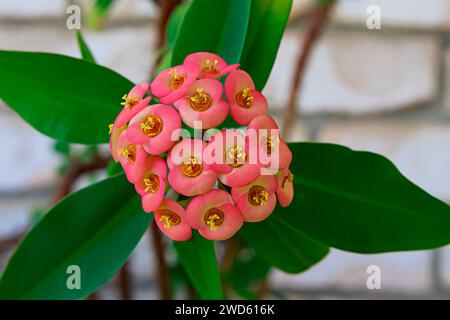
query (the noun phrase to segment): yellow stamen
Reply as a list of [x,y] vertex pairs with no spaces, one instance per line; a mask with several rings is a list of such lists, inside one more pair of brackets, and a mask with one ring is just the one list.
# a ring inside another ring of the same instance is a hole
[[212,208],[207,211],[207,212],[204,217],[204,221],[209,227],[212,231],[216,230],[218,226],[222,224],[224,219],[224,216],[223,211],[217,208]]
[[[260,140],[262,145],[266,144],[266,151],[268,155],[272,155],[271,154],[275,147],[279,144],[280,140],[278,136],[267,135],[263,135]],[[269,130],[266,131],[269,132]]]
[[235,97],[236,99],[237,104],[241,107],[247,109],[251,107],[253,102],[253,97],[250,93],[250,89],[248,88],[244,88],[244,89],[238,92]]
[[136,146],[134,145],[130,144],[123,147],[119,150],[119,155],[120,155],[124,156],[127,160],[129,162],[132,164],[134,164],[136,159]]
[[227,157],[227,162],[225,162],[234,168],[238,168],[244,165],[247,157],[247,155],[245,151],[241,146],[236,145],[233,147],[229,148],[226,155]]
[[217,69],[216,67],[218,63],[218,60],[216,59],[215,58],[213,64],[211,64],[211,60],[210,59],[206,59],[205,62],[202,67],[201,70],[203,73],[215,74],[219,74],[220,73]]
[[282,188],[285,188],[286,183],[292,183],[294,178],[294,175],[290,172],[289,171],[288,175],[286,175],[283,179],[282,184]]
[[171,90],[175,90],[181,87],[187,77],[185,74],[178,74],[176,68],[172,69],[167,73],[172,76],[169,79],[169,87]]
[[121,105],[126,106],[127,110],[129,111],[140,102],[140,99],[136,97],[134,98],[128,97],[128,95],[126,94],[121,98],[125,101],[121,102]]
[[109,131],[109,135],[111,135],[114,124],[110,124],[108,125]]
[[184,176],[192,178],[200,175],[203,169],[202,162],[193,156],[191,156],[188,160],[183,162],[181,165],[181,172],[182,172]]
[[193,110],[202,112],[208,110],[212,104],[212,99],[210,95],[204,92],[204,89],[200,87],[196,89],[196,93],[191,96],[190,99],[190,105]]
[[173,226],[175,226],[181,223],[181,218],[174,212],[168,209],[162,209],[162,214],[159,219],[159,221],[164,222],[164,229],[169,229]]
[[268,201],[269,197],[269,194],[265,188],[260,186],[252,186],[250,190],[248,195],[248,199],[250,203],[254,206],[261,206],[265,205]]
[[162,130],[163,126],[163,122],[161,118],[157,116],[149,116],[144,120],[146,121],[141,122],[140,127],[143,133],[148,136],[150,137],[154,137],[158,135]]
[[158,178],[158,176],[154,174],[151,174],[147,177],[143,178],[143,183],[144,183],[146,187],[144,191],[147,193],[148,192],[154,193],[158,191],[160,186],[159,176]]

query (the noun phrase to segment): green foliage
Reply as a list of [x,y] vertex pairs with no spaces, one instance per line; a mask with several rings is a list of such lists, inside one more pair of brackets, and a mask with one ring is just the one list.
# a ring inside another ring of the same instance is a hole
[[203,299],[223,299],[223,295],[221,285],[220,275],[215,253],[214,242],[201,237],[195,230],[191,239],[184,242],[173,242],[174,246],[181,264],[184,268],[199,295]]
[[258,90],[262,90],[270,74],[288,19],[292,4],[292,0],[259,0],[257,1],[252,1],[251,6],[249,23],[244,47],[241,58],[241,68],[249,73],[252,77]]
[[108,164],[107,168],[106,169],[107,175],[110,177],[120,173],[123,173],[123,169],[120,163],[117,162],[117,163],[111,160]]
[[56,141],[53,146],[54,151],[64,156],[68,156],[70,153],[71,149],[70,144],[64,141]]
[[309,237],[297,226],[286,223],[284,218],[288,216],[294,221],[298,215],[294,207],[283,208],[279,208],[267,219],[258,223],[246,223],[240,232],[248,244],[264,259],[271,265],[289,273],[298,273],[306,270],[321,260],[327,255],[329,251],[328,247]]
[[[135,193],[133,186],[128,183],[122,174],[102,181],[74,193],[63,200],[48,212],[27,235],[12,257],[0,281],[0,299],[77,299],[87,296],[111,278],[125,262],[152,221],[152,215],[145,214],[142,209],[140,199]],[[66,284],[70,275],[66,271],[70,265],[80,266],[81,274],[81,290],[69,290]]]
[[170,17],[167,25],[166,40],[168,47],[172,47],[178,37],[180,31],[181,25],[188,10],[190,6],[190,3],[183,3],[178,6],[175,9]]
[[253,300],[258,298],[258,292],[263,284],[264,280],[268,275],[271,268],[269,264],[265,261],[253,251],[247,248],[243,248],[240,252],[231,268],[225,277],[228,284],[231,285],[235,292],[245,299],[251,299]]
[[94,63],[96,62],[95,59],[83,37],[80,31],[78,29],[76,33],[77,41],[81,55],[83,59],[83,60]]
[[291,143],[290,147],[293,153],[293,162],[291,169],[294,175],[295,194],[293,203],[287,208],[277,210],[272,216],[283,222],[285,229],[297,229],[309,236],[329,246],[360,253],[373,253],[393,251],[430,249],[450,244],[450,206],[433,197],[405,178],[391,162],[382,156],[369,152],[354,151],[339,145],[315,143]]
[[87,20],[87,25],[91,28],[97,29],[102,27],[110,9],[116,1],[117,0],[93,0],[93,4],[88,13]]
[[188,54],[201,51],[206,51],[215,53],[222,57],[229,63],[238,63],[244,46],[245,39],[250,10],[250,0],[223,0],[219,1],[201,0],[193,0],[183,19],[178,36],[175,42],[172,57],[172,61],[171,65],[177,65],[182,64],[184,59]]
[[130,81],[111,70],[85,61],[61,55],[45,53],[28,52],[0,51],[0,98],[23,117],[29,124],[42,133],[56,139],[72,143],[95,144],[109,142],[108,125],[112,123],[120,110],[121,97],[130,90],[133,85]]

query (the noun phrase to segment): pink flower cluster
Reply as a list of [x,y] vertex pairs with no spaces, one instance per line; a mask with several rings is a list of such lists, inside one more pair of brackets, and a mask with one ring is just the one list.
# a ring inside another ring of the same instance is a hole
[[[256,90],[252,78],[244,71],[238,69],[239,65],[229,65],[219,56],[206,52],[199,52],[187,56],[183,64],[163,71],[150,83],[137,84],[123,99],[123,108],[110,128],[110,152],[115,161],[121,164],[129,181],[134,184],[136,191],[142,198],[143,209],[147,212],[154,212],[155,220],[162,232],[175,241],[186,241],[192,236],[192,229],[197,229],[203,237],[213,240],[224,240],[233,236],[245,222],[258,222],[264,220],[274,211],[277,201],[284,207],[291,203],[293,196],[293,176],[289,169],[292,155],[287,145],[279,136],[279,129],[274,120],[266,114],[267,102],[264,96]],[[200,122],[202,129],[208,129],[201,138],[181,138],[182,123],[195,129]],[[216,130],[229,115],[241,127],[234,129]],[[179,202],[165,197],[170,188],[185,197]],[[227,76],[223,85],[219,78]]]

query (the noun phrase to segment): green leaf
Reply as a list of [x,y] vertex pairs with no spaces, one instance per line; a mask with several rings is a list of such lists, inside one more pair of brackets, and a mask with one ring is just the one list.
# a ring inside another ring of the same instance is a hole
[[258,299],[257,292],[261,284],[267,276],[271,268],[270,265],[259,256],[252,251],[244,248],[237,257],[229,272],[226,275],[226,280],[241,297],[252,300]]
[[295,194],[293,203],[286,211],[296,214],[283,214],[284,209],[279,216],[286,225],[299,230],[325,244],[345,250],[362,253],[373,253],[404,250],[419,250],[436,248],[450,243],[450,206],[430,195],[404,177],[394,165],[384,157],[370,152],[355,151],[339,145],[315,143],[291,143],[290,147],[293,153],[293,162],[291,169],[294,175]]
[[192,238],[190,240],[183,242],[174,242],[174,246],[177,252],[178,257],[187,274],[198,292],[199,296],[203,299],[223,299],[223,295],[221,285],[221,279],[215,253],[214,242],[206,239],[201,236],[196,232],[193,232]]
[[108,125],[113,122],[120,110],[121,97],[131,89],[133,83],[113,71],[101,66],[78,59],[56,54],[28,52],[0,51],[0,98],[37,130],[53,138],[71,143],[94,144],[109,142]]
[[70,154],[71,148],[70,144],[66,143],[68,142],[60,141],[56,141],[53,146],[54,151],[55,151],[60,154],[66,156]]
[[86,61],[94,63],[96,62],[95,59],[83,37],[80,31],[78,30],[77,29],[76,35],[79,48],[82,58]]
[[252,1],[250,13],[250,17],[245,45],[242,53],[241,62],[241,68],[251,75],[255,83],[256,88],[261,91],[263,88],[269,76],[276,57],[279,45],[287,23],[291,8],[292,0],[259,0],[257,1]]
[[296,219],[297,213],[293,207],[285,208],[277,207],[269,218],[259,223],[246,223],[240,232],[248,244],[264,259],[270,264],[286,272],[293,273],[298,273],[306,270],[321,260],[327,255],[329,251],[328,247],[309,237],[297,227],[285,222],[286,218]]
[[106,167],[106,172],[109,177],[113,176],[120,173],[124,173],[123,168],[119,162],[117,162],[117,163],[112,160],[108,163],[107,169]]
[[185,57],[189,54],[201,51],[207,51],[217,54],[226,60],[229,64],[238,63],[243,49],[248,22],[250,9],[250,0],[223,0],[219,1],[203,0],[193,0],[184,18],[176,41],[175,41],[171,65],[177,65],[182,64]]
[[[113,277],[129,256],[150,224],[153,216],[143,212],[139,197],[135,195],[134,187],[127,182],[123,175],[118,175],[95,184],[74,193],[63,200],[50,210],[28,234],[12,257],[0,281],[0,299],[77,299],[87,296]],[[81,290],[68,290],[67,283],[69,276],[66,269],[73,265],[79,266],[81,273]]]
[[174,44],[178,36],[184,17],[190,6],[190,3],[183,3],[179,5],[178,5],[173,12],[168,22],[167,29],[167,38],[166,40],[168,45],[171,46]]
[[104,25],[104,23],[109,11],[115,2],[115,0],[94,0],[93,6],[90,9],[88,13],[87,19],[87,25],[90,27],[95,29],[100,28]]

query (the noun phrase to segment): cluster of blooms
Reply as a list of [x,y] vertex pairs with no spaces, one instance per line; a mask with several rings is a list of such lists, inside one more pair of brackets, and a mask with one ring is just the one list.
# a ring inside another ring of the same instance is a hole
[[[110,127],[110,151],[115,161],[121,164],[129,181],[134,184],[136,191],[142,198],[143,210],[154,213],[156,222],[163,233],[173,240],[184,241],[191,237],[193,227],[204,237],[213,240],[224,240],[233,236],[245,222],[258,222],[264,220],[274,211],[277,201],[282,206],[289,206],[293,197],[293,176],[289,169],[292,155],[287,145],[279,136],[278,126],[272,118],[266,114],[267,102],[264,96],[256,90],[252,78],[244,71],[238,69],[239,65],[229,65],[219,56],[206,52],[199,52],[187,56],[183,64],[163,71],[150,83],[137,84],[124,98],[123,109]],[[183,132],[182,123],[189,127],[197,128],[200,122],[202,129],[209,129],[199,138],[181,138]],[[214,128],[223,123],[229,114],[239,128],[218,130]],[[164,196],[170,188],[185,197],[180,203]],[[226,75],[224,86],[219,78]],[[161,103],[150,104],[152,99]]]

